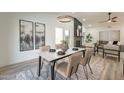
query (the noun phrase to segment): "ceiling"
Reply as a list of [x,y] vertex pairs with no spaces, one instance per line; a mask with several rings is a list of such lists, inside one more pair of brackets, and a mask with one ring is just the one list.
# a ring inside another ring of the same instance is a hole
[[[83,24],[85,28],[90,28],[103,27],[107,27],[120,26],[120,25],[123,26],[124,24],[124,12],[112,12],[111,18],[112,17],[116,16],[119,18],[115,19],[118,21],[114,23],[100,23],[100,21],[103,21],[108,19],[108,12],[60,12],[62,13],[58,13],[56,14],[63,15],[70,15],[80,20]],[[85,20],[85,21],[82,20],[86,19]]]

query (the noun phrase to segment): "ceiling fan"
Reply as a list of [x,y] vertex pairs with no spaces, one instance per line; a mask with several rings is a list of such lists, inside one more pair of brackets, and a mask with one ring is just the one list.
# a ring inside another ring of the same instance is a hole
[[111,14],[113,14],[109,12],[108,15],[108,20],[99,22],[102,23],[109,22],[107,23],[112,22],[118,22],[114,19],[119,18],[116,16],[111,18]]

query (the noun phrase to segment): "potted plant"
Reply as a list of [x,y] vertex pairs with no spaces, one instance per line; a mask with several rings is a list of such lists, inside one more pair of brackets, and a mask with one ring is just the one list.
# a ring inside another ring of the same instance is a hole
[[63,40],[61,41],[64,47],[63,51],[64,49],[65,51],[69,48],[68,43],[66,40]]
[[93,37],[92,37],[90,33],[86,35],[86,43],[88,43],[92,42]]

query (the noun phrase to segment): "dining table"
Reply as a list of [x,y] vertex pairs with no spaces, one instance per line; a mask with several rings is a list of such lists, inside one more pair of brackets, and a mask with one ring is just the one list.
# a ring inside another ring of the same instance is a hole
[[52,81],[53,80],[55,79],[54,72],[54,68],[57,61],[64,58],[68,57],[75,53],[80,52],[82,52],[84,58],[85,56],[85,48],[79,48],[76,50],[72,50],[75,48],[70,48],[66,50],[65,53],[66,54],[60,55],[58,53],[59,49],[58,51],[57,48],[55,52],[45,51],[47,52],[39,52],[39,67],[38,65],[39,69],[38,76],[40,76],[41,72],[41,63],[42,59],[43,59],[47,60],[50,64],[50,68],[51,76],[50,76]]

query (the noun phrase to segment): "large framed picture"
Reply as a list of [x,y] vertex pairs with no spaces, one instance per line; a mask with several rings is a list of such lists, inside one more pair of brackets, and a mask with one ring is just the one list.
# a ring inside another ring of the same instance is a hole
[[36,22],[35,23],[35,49],[39,49],[39,47],[44,46],[45,46],[45,24],[40,23]]
[[23,20],[19,20],[19,24],[20,34],[20,51],[24,51],[33,50],[34,48],[33,35],[33,22],[31,21]]

